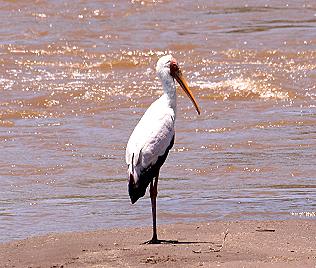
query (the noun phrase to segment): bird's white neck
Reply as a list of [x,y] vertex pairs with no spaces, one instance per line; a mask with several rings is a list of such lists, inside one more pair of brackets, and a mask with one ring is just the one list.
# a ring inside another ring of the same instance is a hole
[[171,108],[176,112],[176,97],[177,99],[176,90],[176,86],[173,78],[170,77],[169,79],[161,79],[164,93],[162,97],[166,99],[166,101]]

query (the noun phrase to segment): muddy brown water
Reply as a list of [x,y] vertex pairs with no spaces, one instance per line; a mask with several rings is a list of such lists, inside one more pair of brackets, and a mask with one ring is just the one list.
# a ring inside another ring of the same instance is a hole
[[177,59],[203,112],[198,116],[187,97],[179,90],[175,145],[161,171],[158,202],[158,223],[221,220],[315,218],[316,201],[316,1],[136,1],[11,1],[0,1],[0,242],[51,232],[86,230],[124,226],[138,226],[151,225],[150,200],[146,197],[131,205],[128,197],[125,157],[125,147],[132,130],[146,109],[162,92],[155,71],[156,60],[169,52]]

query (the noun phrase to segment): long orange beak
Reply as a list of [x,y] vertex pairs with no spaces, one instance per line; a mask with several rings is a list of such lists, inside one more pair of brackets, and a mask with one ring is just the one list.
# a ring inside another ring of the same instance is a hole
[[189,88],[187,83],[182,74],[181,70],[179,69],[177,69],[174,73],[174,77],[180,85],[184,91],[190,99],[194,105],[198,114],[200,115],[200,109],[190,89]]

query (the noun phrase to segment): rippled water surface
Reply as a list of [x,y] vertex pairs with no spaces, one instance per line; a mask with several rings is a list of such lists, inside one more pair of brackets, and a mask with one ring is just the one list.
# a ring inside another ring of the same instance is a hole
[[138,226],[151,225],[151,210],[148,195],[132,206],[128,198],[125,147],[130,134],[141,116],[148,107],[162,92],[155,71],[156,60],[162,55],[172,53],[179,63],[202,109],[202,114],[198,116],[188,99],[179,91],[175,144],[161,172],[158,202],[158,223],[204,220],[279,219],[295,218],[301,212],[316,212],[316,1],[153,1],[17,1],[0,1],[0,242],[49,232],[83,230],[121,226]]

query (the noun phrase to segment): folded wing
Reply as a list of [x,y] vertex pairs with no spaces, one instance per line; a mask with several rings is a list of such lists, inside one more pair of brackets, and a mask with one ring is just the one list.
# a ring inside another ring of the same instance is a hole
[[170,149],[172,148],[174,140],[174,123],[175,117],[174,112],[170,107],[163,110],[158,110],[154,108],[160,106],[153,103],[144,115],[134,130],[127,145],[126,154],[126,161],[128,165],[129,187],[129,193],[132,203],[135,203],[140,197],[144,196],[146,189],[154,177],[158,175],[159,171],[167,156]]

